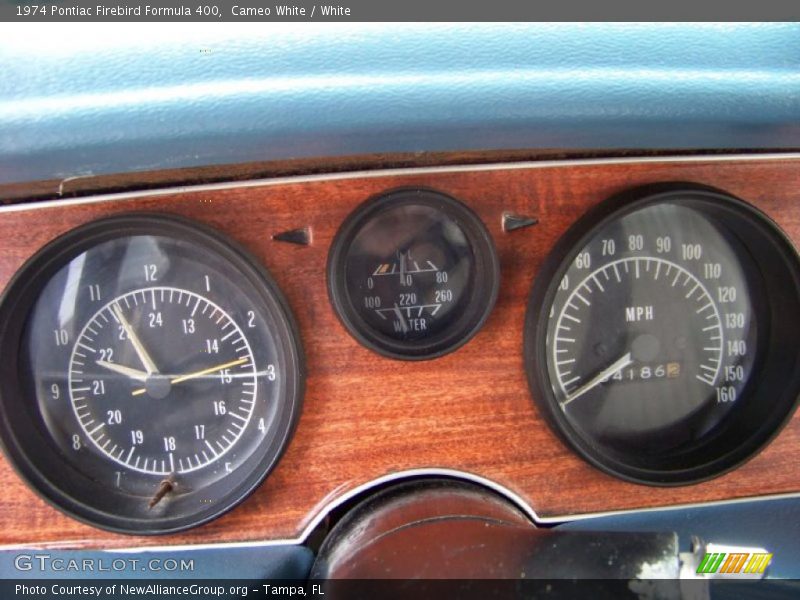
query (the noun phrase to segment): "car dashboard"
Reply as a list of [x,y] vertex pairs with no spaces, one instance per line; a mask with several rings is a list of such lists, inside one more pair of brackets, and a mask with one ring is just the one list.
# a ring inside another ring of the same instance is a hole
[[[318,577],[370,577],[334,539],[356,505],[392,522],[408,505],[379,494],[418,483],[424,512],[457,503],[459,512],[550,531],[679,531],[681,548],[694,535],[772,552],[772,574],[791,576],[797,549],[775,523],[757,526],[764,512],[796,518],[798,422],[800,305],[800,155],[795,153],[796,76],[784,57],[797,28],[777,25],[436,26],[385,27],[289,28],[268,45],[256,30],[242,28],[237,42],[208,28],[172,38],[156,27],[152,52],[141,52],[131,39],[74,41],[56,59],[35,55],[22,37],[5,42],[0,59],[11,65],[0,106],[0,353],[10,358],[0,371],[1,547],[70,551],[233,552],[306,546],[329,561],[314,571]],[[66,56],[71,74],[43,91]],[[702,42],[703,60],[675,50]],[[425,481],[469,486],[470,490],[425,488]],[[102,41],[112,48],[106,56],[92,53]]]

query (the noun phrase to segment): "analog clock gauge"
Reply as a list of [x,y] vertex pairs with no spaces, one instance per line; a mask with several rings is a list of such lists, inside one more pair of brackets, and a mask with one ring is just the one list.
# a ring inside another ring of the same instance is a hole
[[628,479],[665,484],[690,482],[719,474],[750,457],[774,434],[793,411],[800,388],[800,354],[795,341],[800,330],[800,270],[796,253],[774,224],[746,203],[711,189],[662,185],[637,191],[608,201],[577,223],[557,246],[535,285],[525,331],[528,374],[534,396],[558,432],[583,456],[601,468]]
[[108,529],[140,533],[159,533],[185,528],[214,518],[244,498],[267,475],[286,446],[299,413],[303,385],[302,356],[294,322],[279,291],[265,270],[230,240],[198,224],[168,216],[138,215],[111,218],[85,225],[56,240],[26,264],[7,289],[0,307],[0,350],[4,358],[0,396],[3,421],[0,431],[6,452],[21,474],[47,499],[78,518]]

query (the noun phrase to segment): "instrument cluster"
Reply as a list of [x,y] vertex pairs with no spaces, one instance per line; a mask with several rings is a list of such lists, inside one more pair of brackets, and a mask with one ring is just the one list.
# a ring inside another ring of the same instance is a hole
[[[0,439],[8,459],[32,488],[67,514],[98,527],[125,533],[168,533],[200,525],[235,507],[268,477],[289,444],[300,417],[306,378],[303,344],[289,303],[261,261],[235,240],[201,223],[167,214],[130,213],[89,222],[57,238],[34,255],[9,282],[0,304]],[[686,183],[630,189],[593,207],[567,231],[550,251],[531,289],[525,321],[518,324],[531,400],[566,444],[589,463],[614,476],[645,485],[684,485],[715,477],[738,466],[764,448],[794,413],[800,388],[800,262],[795,248],[774,222],[750,204],[720,190]],[[339,227],[328,251],[327,280],[330,306],[354,340],[413,374],[415,361],[435,361],[469,343],[490,316],[503,284],[497,249],[487,226],[468,204],[434,188],[401,188],[366,198]],[[534,220],[514,217],[515,223],[529,225]]]

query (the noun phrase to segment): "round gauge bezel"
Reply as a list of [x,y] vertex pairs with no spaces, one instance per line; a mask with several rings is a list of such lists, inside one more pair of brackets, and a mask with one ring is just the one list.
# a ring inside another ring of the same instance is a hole
[[[800,350],[795,343],[800,331],[800,258],[793,244],[773,220],[752,205],[718,189],[693,183],[671,182],[643,186],[620,193],[598,204],[576,221],[558,241],[545,260],[533,284],[527,308],[524,331],[524,358],[529,387],[535,404],[550,426],[564,443],[590,464],[609,474],[634,483],[661,486],[676,486],[697,483],[723,475],[753,458],[774,439],[792,417],[800,399]],[[595,443],[575,427],[559,405],[552,386],[548,368],[547,340],[549,315],[560,282],[575,257],[605,226],[633,212],[664,202],[690,207],[717,221],[736,238],[758,268],[763,289],[758,295],[767,304],[762,307],[759,323],[759,355],[744,390],[746,394],[716,428],[705,437],[668,459],[662,458],[651,463],[612,451]],[[786,319],[777,324],[774,314]]]
[[[287,301],[265,267],[237,242],[204,224],[179,216],[161,213],[125,213],[89,222],[69,231],[49,243],[32,256],[13,276],[0,299],[0,354],[5,358],[0,367],[0,445],[12,466],[34,491],[56,508],[84,523],[118,533],[149,535],[174,533],[206,523],[229,511],[249,496],[275,467],[289,444],[300,416],[305,386],[305,361],[298,328]],[[126,504],[134,501],[133,497],[92,480],[62,456],[48,432],[37,403],[26,397],[21,372],[23,362],[21,357],[26,327],[38,298],[52,277],[74,258],[104,242],[137,235],[161,236],[197,244],[232,265],[251,285],[263,305],[262,311],[277,330],[272,332],[278,354],[285,362],[285,396],[274,425],[275,435],[250,455],[235,470],[201,489],[210,501],[201,502],[196,490],[173,501],[175,515],[143,519],[124,515]],[[92,498],[94,494],[102,494],[121,508],[117,513],[103,510],[89,504],[82,498]]]
[[[397,189],[382,193],[365,201],[346,218],[335,237],[330,250],[327,269],[329,297],[339,319],[354,338],[364,346],[386,357],[403,360],[426,360],[441,357],[458,349],[475,336],[491,314],[498,296],[500,280],[499,261],[493,239],[485,225],[474,211],[457,199],[436,190],[415,187]],[[473,282],[465,310],[459,319],[444,331],[422,340],[400,341],[375,331],[365,320],[350,299],[345,276],[347,256],[351,245],[365,224],[382,211],[399,207],[405,205],[418,205],[432,208],[457,224],[468,241],[474,262]]]

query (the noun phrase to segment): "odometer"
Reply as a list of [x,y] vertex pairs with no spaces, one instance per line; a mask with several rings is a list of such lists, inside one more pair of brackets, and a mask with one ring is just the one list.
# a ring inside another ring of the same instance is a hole
[[577,223],[560,242],[536,282],[526,324],[526,354],[532,391],[557,431],[588,460],[610,472],[633,480],[666,484],[693,481],[718,474],[749,457],[773,435],[794,408],[800,387],[796,367],[800,354],[793,340],[799,330],[798,257],[779,230],[752,207],[716,191],[700,188],[665,186],[647,188],[609,201]]
[[199,224],[166,215],[127,215],[93,222],[70,232],[51,243],[25,265],[10,284],[0,306],[0,351],[6,358],[0,382],[1,438],[10,460],[39,493],[69,513],[98,526],[125,532],[163,533],[196,525],[223,513],[250,493],[274,466],[287,444],[299,414],[303,388],[302,356],[294,322],[286,304],[267,272],[234,242]]

